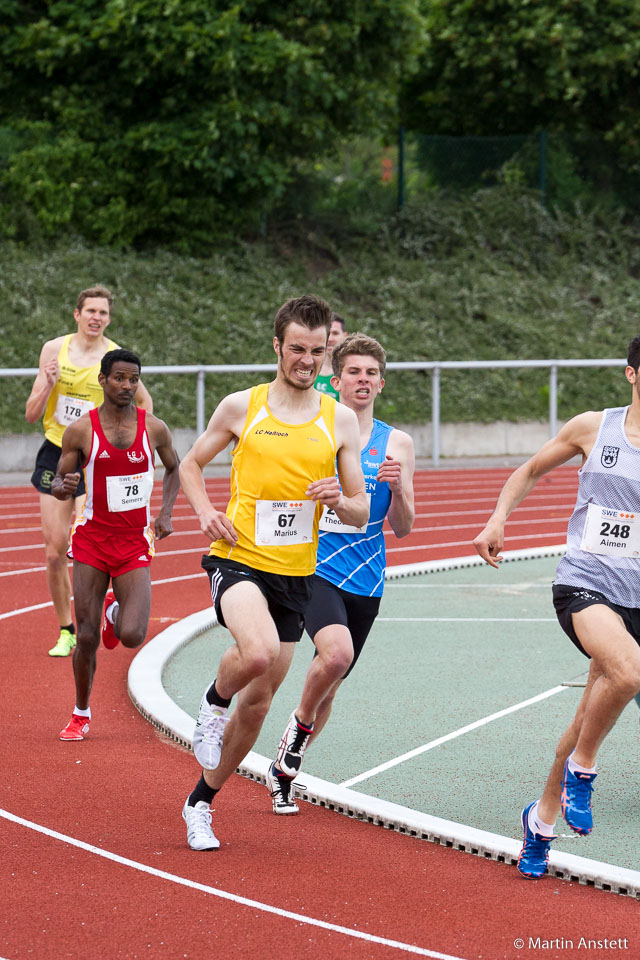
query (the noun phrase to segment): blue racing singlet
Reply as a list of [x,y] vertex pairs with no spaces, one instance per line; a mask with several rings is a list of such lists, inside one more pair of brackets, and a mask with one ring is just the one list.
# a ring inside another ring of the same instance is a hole
[[370,501],[370,516],[366,528],[357,533],[353,527],[345,527],[332,511],[325,510],[320,525],[316,574],[348,592],[364,596],[379,597],[383,594],[386,560],[383,526],[391,501],[391,494],[388,483],[378,483],[376,477],[380,465],[385,459],[389,436],[394,428],[374,418],[372,432],[366,447],[361,453],[361,463],[368,497]]

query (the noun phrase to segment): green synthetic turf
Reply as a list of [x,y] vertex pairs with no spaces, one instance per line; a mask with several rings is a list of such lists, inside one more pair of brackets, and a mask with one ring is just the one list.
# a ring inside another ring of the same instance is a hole
[[[353,675],[341,686],[329,724],[305,757],[304,770],[337,784],[499,711],[522,702],[567,681],[585,679],[588,663],[559,628],[552,607],[550,586],[557,558],[504,563],[499,572],[483,566],[388,581],[379,617]],[[491,722],[355,784],[353,789],[434,815],[507,836],[520,837],[520,809],[541,793],[559,735],[570,721],[582,691],[571,686],[549,698]],[[594,800],[594,833],[588,838],[560,838],[554,848],[634,869],[638,869],[640,800],[635,769],[640,713],[634,703],[628,706],[601,750]],[[187,644],[168,665],[163,679],[168,693],[195,718],[206,677],[213,679],[221,654],[230,641],[228,632],[218,627]],[[273,756],[290,712],[296,705],[313,648],[306,633],[254,749],[264,755]],[[559,820],[559,832],[570,835],[569,829]]]

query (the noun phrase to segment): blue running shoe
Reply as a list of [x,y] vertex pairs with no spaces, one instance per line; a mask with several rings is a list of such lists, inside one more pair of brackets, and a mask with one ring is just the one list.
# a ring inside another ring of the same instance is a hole
[[547,873],[551,841],[557,839],[556,835],[546,836],[533,832],[530,828],[528,819],[530,811],[536,801],[532,801],[522,812],[522,824],[524,836],[524,842],[518,858],[517,868],[522,875],[528,878],[538,878]]
[[568,825],[572,830],[580,835],[587,835],[593,830],[593,821],[591,807],[591,794],[593,790],[593,782],[597,775],[578,772],[574,774],[569,769],[567,760],[564,767],[561,798],[561,807],[563,816]]

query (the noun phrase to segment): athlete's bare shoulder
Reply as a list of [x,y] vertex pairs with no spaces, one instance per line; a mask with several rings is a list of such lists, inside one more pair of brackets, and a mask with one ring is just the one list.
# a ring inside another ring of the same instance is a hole
[[145,423],[147,431],[154,445],[158,445],[158,443],[165,441],[167,437],[170,437],[170,432],[167,423],[155,415],[147,411],[146,416]]
[[564,435],[568,440],[572,440],[584,450],[585,446],[591,447],[595,441],[602,419],[603,411],[586,411],[570,419],[559,432],[558,436]]
[[353,437],[355,432],[359,438],[359,431],[358,420],[355,412],[350,408],[344,404],[336,402],[335,421],[335,430],[336,442],[339,448],[344,442],[346,437]]
[[239,414],[248,410],[251,394],[253,388],[247,388],[247,389],[231,393],[225,396],[220,402],[217,409],[223,409],[230,414]]
[[62,451],[86,449],[88,453],[93,430],[90,413],[88,412],[81,416],[78,420],[71,424],[65,429],[62,440]]
[[387,446],[387,450],[390,455],[397,457],[401,454],[413,453],[414,449],[414,441],[410,434],[397,428],[393,428],[389,436]]
[[65,334],[47,341],[42,345],[40,356],[40,364],[41,366],[47,363],[52,359],[57,356],[62,346],[65,339]]

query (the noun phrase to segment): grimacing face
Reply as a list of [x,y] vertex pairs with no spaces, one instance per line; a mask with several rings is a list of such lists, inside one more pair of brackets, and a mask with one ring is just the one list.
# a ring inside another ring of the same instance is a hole
[[300,324],[293,322],[287,326],[282,344],[274,336],[274,348],[279,359],[278,366],[280,378],[286,383],[296,389],[305,390],[313,386],[323,361],[326,351],[327,332],[324,326],[311,330]]

